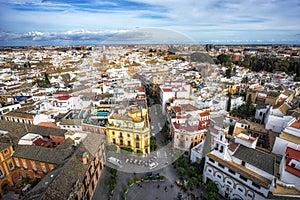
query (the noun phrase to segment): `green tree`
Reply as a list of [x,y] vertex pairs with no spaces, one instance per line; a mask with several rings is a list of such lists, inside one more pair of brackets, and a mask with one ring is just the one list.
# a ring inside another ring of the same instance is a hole
[[231,98],[232,94],[230,92],[227,94],[228,98],[227,107],[226,111],[230,112],[231,106]]
[[195,177],[193,177],[189,179],[188,184],[190,187],[191,187],[195,186],[198,182],[197,178]]
[[180,167],[187,168],[189,164],[189,162],[187,158],[183,156],[181,156],[178,160],[178,164]]
[[109,170],[111,175],[115,177],[117,176],[117,169],[113,168],[109,168],[111,169]]
[[232,60],[230,56],[225,54],[221,54],[217,56],[217,60],[218,60],[220,64],[225,65],[223,64],[228,64],[232,62]]
[[156,140],[155,136],[151,136],[150,139],[150,149],[151,151],[155,151],[157,147]]
[[208,195],[208,199],[211,200],[220,200],[221,199],[219,194],[214,192],[209,192]]
[[249,81],[249,80],[248,76],[246,76],[242,78],[241,83],[246,83],[246,85]]
[[46,86],[50,86],[50,81],[47,73],[45,71],[44,75],[44,79],[45,83]]
[[230,78],[231,76],[232,68],[230,66],[226,69],[225,74],[226,78]]
[[229,128],[228,133],[229,135],[233,135],[235,125],[234,127],[234,125],[230,125]]
[[113,190],[116,184],[116,179],[109,179],[107,182],[107,184],[110,190]]
[[250,93],[248,96],[248,98],[246,102],[246,113],[249,117],[251,115],[253,103],[252,105],[252,98]]
[[191,167],[188,167],[188,172],[189,176],[193,176],[197,174],[197,168],[193,166],[189,166]]
[[177,169],[177,172],[180,177],[182,177],[186,175],[186,170],[182,167],[181,167]]
[[205,186],[205,187],[208,193],[211,192],[218,193],[218,189],[217,185],[213,182],[212,181],[208,182]]
[[202,174],[198,174],[196,178],[197,178],[198,182],[202,182],[203,178],[203,175]]

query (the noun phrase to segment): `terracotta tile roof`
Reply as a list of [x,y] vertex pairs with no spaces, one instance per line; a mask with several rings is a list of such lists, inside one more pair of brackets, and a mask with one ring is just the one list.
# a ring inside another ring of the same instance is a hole
[[72,97],[70,96],[60,96],[56,98],[60,101],[65,101],[70,99]]
[[43,126],[53,128],[61,128],[54,123],[46,122],[42,122],[37,125],[39,126]]
[[195,111],[200,110],[198,108],[190,104],[181,104],[180,106],[183,110],[188,112],[191,111]]
[[233,152],[235,151],[240,144],[238,143],[231,143],[228,147],[229,150]]
[[300,120],[299,120],[297,121],[296,121],[290,125],[292,127],[298,129],[300,129]]
[[169,88],[162,88],[163,92],[171,92],[173,91]]
[[173,109],[175,113],[178,113],[182,111],[181,107],[179,106],[173,106]]
[[48,142],[42,139],[43,138],[39,138],[32,143],[36,146],[43,146],[45,142]]
[[289,165],[291,160],[294,160],[300,164],[300,151],[289,147],[288,148],[287,146],[285,154],[289,156],[286,159],[286,171],[288,171],[288,172],[293,174],[299,177],[300,177],[300,169],[297,169],[296,166]]
[[202,117],[206,116],[210,116],[210,112],[208,111],[205,111],[201,112],[198,114]]

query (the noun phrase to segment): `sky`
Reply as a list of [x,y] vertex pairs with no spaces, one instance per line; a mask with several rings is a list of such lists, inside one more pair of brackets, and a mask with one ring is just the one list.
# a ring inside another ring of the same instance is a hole
[[300,0],[294,0],[177,0],[58,0],[0,0],[0,45],[22,45],[73,44],[99,44],[104,41],[116,41],[116,37],[121,41],[131,41],[145,43],[174,42],[183,43],[187,41],[199,43],[300,43]]

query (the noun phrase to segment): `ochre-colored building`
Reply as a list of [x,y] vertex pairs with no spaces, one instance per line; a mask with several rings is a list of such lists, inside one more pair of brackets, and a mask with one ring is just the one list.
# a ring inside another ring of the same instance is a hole
[[119,147],[128,148],[132,149],[134,152],[141,153],[145,154],[150,152],[150,129],[148,117],[148,111],[147,106],[143,108],[135,105],[133,105],[126,108],[117,108],[112,112],[108,118],[108,122],[106,131],[107,135],[108,142],[118,145]]
[[7,142],[0,142],[0,187],[1,185],[0,192],[0,198],[3,197],[5,190],[7,190],[8,187],[13,185],[11,174],[15,167],[13,160],[11,156],[13,153],[13,147],[11,143]]

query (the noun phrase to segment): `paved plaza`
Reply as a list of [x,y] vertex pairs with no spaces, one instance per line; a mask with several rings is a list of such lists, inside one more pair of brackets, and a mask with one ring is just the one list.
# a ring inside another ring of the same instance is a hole
[[[172,200],[176,198],[180,191],[184,200],[193,200],[191,193],[192,193],[201,200],[200,196],[206,196],[203,186],[195,187],[192,191],[189,189],[185,192],[180,190],[180,188],[174,183],[178,178],[176,171],[171,164],[166,167],[156,171],[152,172],[154,174],[158,173],[164,176],[165,180],[164,182],[158,181],[154,182],[150,180],[149,182],[141,182],[137,184],[135,183],[131,188],[130,186],[127,195],[127,200],[154,200],[158,199],[165,200]],[[108,197],[108,188],[106,182],[110,179],[110,175],[106,166],[101,175],[101,178],[94,193],[93,200],[121,200],[124,192],[124,186],[127,185],[129,180],[134,178],[135,174],[118,171],[117,174],[117,183],[114,190],[113,194],[111,198]],[[140,174],[136,174],[136,176],[144,177],[147,173],[142,173]]]

